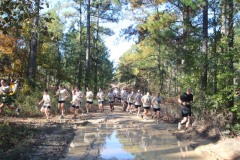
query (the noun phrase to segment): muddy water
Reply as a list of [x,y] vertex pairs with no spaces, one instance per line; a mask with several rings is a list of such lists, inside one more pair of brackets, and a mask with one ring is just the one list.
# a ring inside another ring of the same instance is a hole
[[141,160],[153,160],[157,159],[159,160],[164,159],[173,160],[177,159],[178,160],[184,159],[185,160],[192,160],[205,159],[196,153],[188,146],[187,142],[178,141],[175,137],[170,134],[163,125],[148,126],[143,123],[132,123],[131,125],[127,124],[100,124],[94,125],[92,124],[88,126],[78,128],[75,133],[76,134],[74,139],[71,143],[67,154],[65,160],[73,160],[84,159],[89,160],[93,159],[106,160],[128,160],[132,159]]

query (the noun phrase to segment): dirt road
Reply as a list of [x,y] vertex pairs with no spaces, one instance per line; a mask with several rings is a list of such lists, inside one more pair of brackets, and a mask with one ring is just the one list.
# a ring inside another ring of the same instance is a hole
[[[239,159],[240,145],[239,137],[218,140],[205,135],[200,133],[201,127],[196,128],[188,132],[178,131],[176,129],[178,124],[169,122],[164,119],[159,123],[152,119],[146,120],[136,116],[121,111],[121,107],[118,105],[112,113],[107,108],[104,113],[91,113],[87,115],[82,115],[76,119],[72,119],[72,115],[66,115],[64,119],[60,119],[60,116],[51,117],[51,119],[47,120],[43,118],[23,118],[1,117],[0,122],[20,123],[28,125],[38,129],[38,134],[32,138],[20,143],[13,150],[6,153],[1,153],[0,158],[3,159],[7,157],[9,159],[64,159],[74,160],[75,159],[110,159],[115,157],[115,159],[154,159],[154,156],[161,155],[163,159],[235,159]],[[125,149],[120,151],[115,147],[120,145],[120,146]],[[110,153],[116,149],[116,153]],[[115,155],[112,157],[107,157],[110,155]],[[118,143],[112,144],[113,141]],[[119,151],[120,155],[116,155]]]

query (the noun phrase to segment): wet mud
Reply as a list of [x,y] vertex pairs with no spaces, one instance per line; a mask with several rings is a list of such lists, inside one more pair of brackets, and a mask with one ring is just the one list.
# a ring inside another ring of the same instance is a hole
[[176,124],[168,124],[164,122],[159,123],[155,120],[143,120],[142,118],[135,115],[130,115],[126,113],[122,113],[119,109],[115,112],[105,114],[100,112],[95,120],[94,118],[96,115],[87,121],[90,123],[86,126],[76,126],[75,136],[72,142],[70,143],[69,148],[64,160],[75,160],[79,159],[92,160],[96,159],[101,160],[110,160],[139,159],[139,160],[146,159],[169,159],[203,159],[203,157],[192,149],[187,142],[179,140],[172,133],[176,128]]
[[[66,160],[118,160],[132,159],[136,160],[153,159],[182,159],[186,160],[211,159],[217,159],[221,160],[226,159],[239,159],[239,141],[219,141],[216,139],[209,139],[197,133],[197,129],[194,129],[187,132],[177,130],[177,123],[172,123],[172,120],[167,121],[163,117],[160,123],[153,119],[145,120],[140,117],[123,112],[120,106],[116,106],[114,112],[110,112],[107,108],[104,113],[92,113],[78,117],[74,120],[71,115],[67,115],[64,119],[60,119],[60,116],[55,116],[48,120],[41,118],[14,118],[8,117],[0,118],[0,122],[10,121],[9,122],[26,124],[38,129],[38,134],[15,147],[15,149],[6,153],[0,153],[0,159],[28,159],[39,160],[46,159],[53,160],[57,159]],[[231,143],[235,146],[234,148],[229,147]]]

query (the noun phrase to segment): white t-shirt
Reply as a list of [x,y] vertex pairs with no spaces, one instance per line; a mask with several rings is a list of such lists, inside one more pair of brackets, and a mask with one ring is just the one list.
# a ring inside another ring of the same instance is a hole
[[153,108],[157,108],[156,109],[160,108],[161,98],[159,97],[153,97],[152,102]]
[[115,97],[120,98],[121,98],[121,94],[119,90],[117,89],[115,89],[114,92]]
[[129,92],[123,91],[121,97],[123,101],[127,101],[128,93]]
[[97,93],[97,97],[99,103],[100,102],[104,101],[104,93],[101,91]]
[[86,94],[86,100],[90,102],[93,102],[93,99],[94,95],[92,91],[87,91]]
[[72,96],[72,104],[79,107],[80,105],[80,99],[78,95],[76,94]]
[[79,98],[79,102],[82,102],[82,99],[84,95],[83,94],[81,91],[76,91],[75,95],[76,93],[78,100]]
[[57,100],[61,101],[65,101],[67,94],[68,96],[68,91],[65,89],[60,89],[62,90],[58,89],[57,94],[59,97],[59,99]]
[[113,102],[114,100],[114,93],[110,93],[110,91],[107,96],[109,101],[109,102]]
[[128,95],[127,100],[129,103],[134,103],[134,97],[135,99],[134,94],[133,95],[132,93]]
[[1,88],[0,88],[3,93],[1,94],[5,95],[8,95],[10,92],[10,88],[7,84],[6,86],[1,86]]
[[50,101],[50,96],[49,95],[45,95],[44,93],[43,98],[43,105],[46,106],[51,106]]
[[140,93],[138,93],[135,95],[134,102],[135,100],[135,105],[141,105],[142,104],[141,99],[142,97]]
[[144,95],[141,100],[142,100],[143,106],[146,107],[150,107],[151,105],[151,96],[149,95]]

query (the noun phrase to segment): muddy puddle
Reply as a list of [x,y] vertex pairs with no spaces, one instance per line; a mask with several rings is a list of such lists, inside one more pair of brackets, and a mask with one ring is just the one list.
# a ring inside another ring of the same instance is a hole
[[90,159],[105,160],[147,160],[157,159],[159,160],[164,159],[173,160],[177,159],[178,160],[184,159],[185,160],[192,160],[205,159],[196,153],[189,147],[187,142],[182,141],[178,141],[175,136],[171,135],[166,129],[160,125],[156,126],[149,126],[139,123],[140,124],[134,123],[132,125],[122,124],[101,124],[93,125],[93,124],[83,127],[78,128],[75,132],[75,137],[71,143],[68,150],[66,155],[65,160],[77,160],[81,159],[92,160]]

